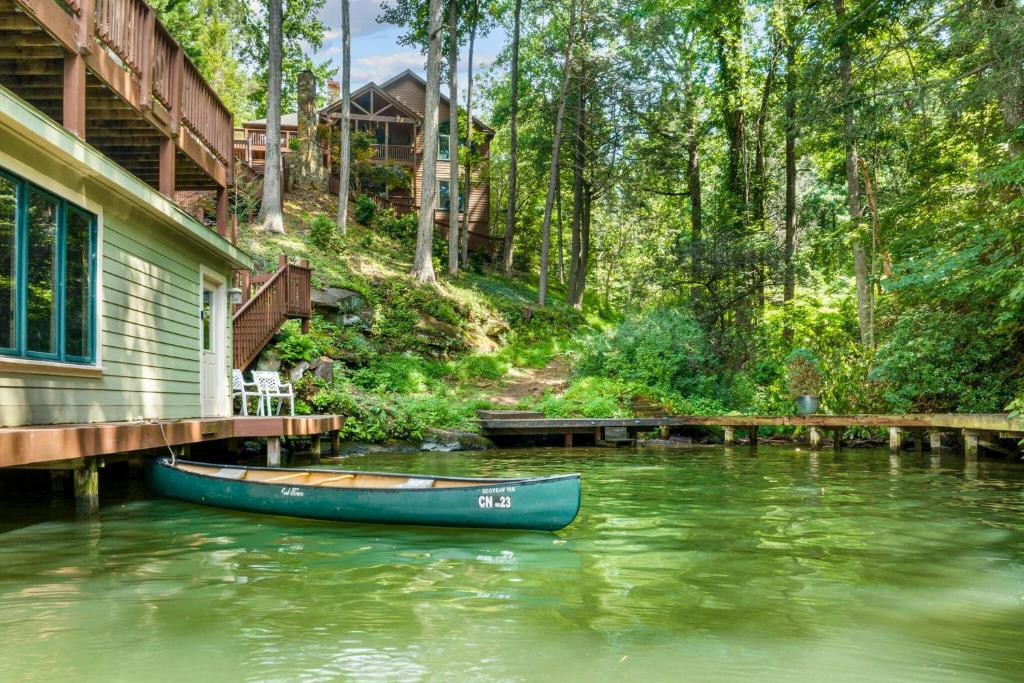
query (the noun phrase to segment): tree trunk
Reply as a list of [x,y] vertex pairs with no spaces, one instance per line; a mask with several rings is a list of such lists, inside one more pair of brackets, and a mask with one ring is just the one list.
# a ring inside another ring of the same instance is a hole
[[557,238],[557,247],[558,253],[557,268],[559,283],[565,285],[564,260],[563,230],[560,168],[559,167],[558,178],[558,187],[556,191]]
[[435,200],[437,179],[438,129],[441,48],[440,39],[442,24],[442,6],[440,0],[429,0],[427,79],[423,135],[424,139],[423,154],[422,189],[414,264],[412,274],[419,282],[436,282],[432,259],[433,228],[435,220]]
[[538,302],[540,306],[546,306],[551,220],[555,197],[558,187],[560,149],[565,109],[572,64],[572,55],[575,26],[575,0],[570,0],[570,15],[565,54],[553,138],[549,177],[542,228],[542,232],[538,294]]
[[579,265],[576,275],[576,283],[572,305],[576,310],[582,310],[586,284],[586,278],[589,266],[590,246],[592,195],[592,185],[588,180],[584,180],[583,187],[583,214],[581,220],[580,253]]
[[351,48],[350,23],[350,0],[342,0],[342,41],[343,45],[342,66],[342,81],[341,85],[342,97],[340,128],[339,173],[339,190],[337,224],[339,233],[343,236],[347,233],[347,213],[350,177],[350,95]]
[[716,31],[717,55],[722,96],[722,114],[727,143],[726,184],[730,204],[728,220],[734,230],[738,231],[746,223],[748,189],[745,168],[745,121],[742,101],[745,77],[745,68],[742,49],[744,5],[737,0],[729,0],[729,5],[722,10],[724,14]]
[[569,283],[567,293],[567,303],[571,305],[575,301],[582,244],[581,233],[583,198],[583,125],[582,116],[584,98],[581,85],[577,103],[577,109],[574,121],[573,152],[573,197],[569,262]]
[[835,0],[834,4],[837,22],[840,32],[839,39],[840,69],[843,103],[843,129],[846,152],[845,168],[846,172],[848,199],[848,208],[852,233],[851,243],[853,255],[858,317],[861,341],[865,345],[873,345],[873,331],[870,324],[871,292],[868,281],[868,265],[865,250],[860,233],[862,210],[857,164],[857,156],[854,123],[854,106],[852,96],[851,49],[845,24],[845,0]]
[[[796,218],[796,141],[797,137],[796,122],[796,91],[797,83],[796,58],[797,48],[792,31],[790,30],[785,79],[785,207],[784,268],[783,299],[784,303],[792,301],[795,296],[795,275],[793,259],[795,250]],[[787,322],[783,331],[783,337],[788,342],[792,342],[793,330]]]
[[281,177],[282,171],[281,165],[282,161],[280,148],[281,128],[282,48],[282,0],[269,0],[268,15],[268,81],[265,161],[262,200],[259,221],[268,232],[284,234],[283,218],[281,209],[282,197]]
[[474,3],[469,42],[466,107],[467,115],[467,151],[465,163],[465,209],[462,222],[461,255],[461,261],[464,267],[468,266],[469,230],[471,199],[471,173],[473,122],[472,105],[473,81],[473,60],[475,40],[479,11],[479,0]]
[[687,133],[687,152],[688,156],[687,173],[687,181],[690,204],[691,236],[691,253],[690,276],[693,283],[691,287],[691,302],[696,303],[700,296],[700,289],[696,285],[703,280],[703,260],[702,189],[700,171],[700,159],[699,152],[700,134],[696,111],[696,104],[693,100],[693,95],[689,82],[686,91]]
[[506,213],[506,223],[502,254],[502,271],[507,274],[511,273],[513,260],[513,247],[517,194],[517,165],[518,147],[517,130],[518,108],[519,52],[521,25],[520,21],[522,0],[515,0],[511,74],[510,111],[509,186],[508,203]]
[[449,42],[449,53],[448,57],[449,75],[449,170],[448,245],[448,273],[452,277],[458,273],[459,255],[459,170],[458,154],[459,142],[457,74],[458,51],[457,28],[457,0],[449,0],[448,24]]

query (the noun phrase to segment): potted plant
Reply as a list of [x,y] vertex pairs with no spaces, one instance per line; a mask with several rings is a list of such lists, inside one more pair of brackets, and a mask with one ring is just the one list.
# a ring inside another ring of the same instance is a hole
[[787,356],[787,381],[790,394],[796,401],[796,412],[801,415],[808,415],[816,413],[820,404],[820,392],[822,379],[819,361],[813,352],[805,348],[797,348]]

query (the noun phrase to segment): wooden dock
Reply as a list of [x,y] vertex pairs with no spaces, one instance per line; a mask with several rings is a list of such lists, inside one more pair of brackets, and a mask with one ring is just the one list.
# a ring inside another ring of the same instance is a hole
[[810,443],[814,448],[820,445],[823,432],[831,432],[834,446],[840,445],[843,431],[851,427],[888,429],[890,449],[897,450],[901,447],[904,434],[911,434],[920,448],[926,436],[931,449],[942,448],[942,434],[955,434],[961,436],[967,455],[976,455],[979,447],[1005,453],[1008,449],[998,444],[999,439],[1024,439],[1024,420],[1006,413],[978,414],[832,415],[786,416],[732,415],[617,418],[545,418],[542,414],[517,411],[478,411],[478,421],[482,432],[490,438],[562,435],[566,446],[572,446],[574,434],[592,436],[596,443],[604,443],[609,430],[625,430],[634,439],[638,433],[656,431],[665,439],[675,430],[697,427],[722,427],[726,444],[735,443],[737,431],[746,433],[749,443],[757,445],[759,427],[800,427],[808,430]]

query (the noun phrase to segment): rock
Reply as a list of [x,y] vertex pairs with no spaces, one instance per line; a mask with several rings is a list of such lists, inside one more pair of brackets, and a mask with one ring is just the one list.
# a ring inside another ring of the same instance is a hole
[[425,431],[419,450],[425,451],[446,452],[472,450],[485,450],[493,447],[493,443],[487,438],[475,433],[456,430],[429,428]]
[[362,323],[362,319],[358,315],[345,313],[347,314],[342,314],[340,321],[343,326],[349,326],[358,325]]
[[289,377],[292,382],[298,381],[310,366],[309,361],[301,360],[289,370]]
[[464,343],[462,331],[453,325],[435,318],[427,314],[422,314],[421,318],[415,325],[425,343],[432,346],[446,348],[454,346],[461,347]]
[[276,351],[271,348],[265,348],[261,353],[257,361],[256,370],[265,371],[279,372],[281,368],[281,361]]
[[366,302],[359,293],[348,289],[336,287],[328,287],[321,289],[313,289],[311,294],[312,304],[314,308],[326,309],[343,313],[352,313],[360,311],[366,308]]
[[314,371],[316,377],[326,382],[330,383],[333,381],[334,373],[334,360],[328,357],[321,357],[318,361]]

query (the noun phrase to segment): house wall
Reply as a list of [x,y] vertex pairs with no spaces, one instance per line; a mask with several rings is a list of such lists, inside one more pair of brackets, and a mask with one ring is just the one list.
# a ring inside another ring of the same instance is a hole
[[[98,288],[97,367],[31,365],[18,359],[0,357],[0,426],[200,417],[200,357],[199,320],[201,268],[230,282],[231,267],[226,257],[183,238],[181,217],[161,219],[139,202],[133,202],[101,181],[70,166],[38,140],[30,141],[0,121],[0,166],[23,178],[98,215]],[[225,365],[223,395],[230,397],[231,319],[227,314],[223,335]],[[163,199],[153,191],[153,203]],[[230,412],[226,399],[222,411]]]

